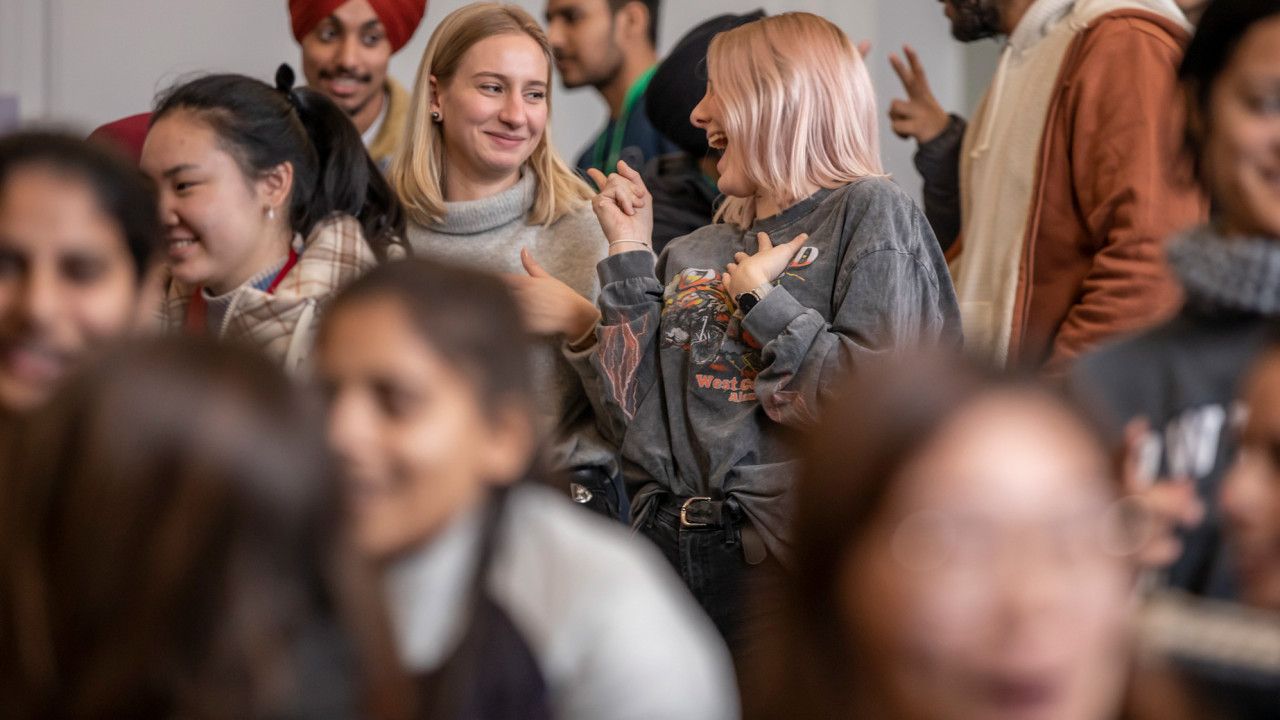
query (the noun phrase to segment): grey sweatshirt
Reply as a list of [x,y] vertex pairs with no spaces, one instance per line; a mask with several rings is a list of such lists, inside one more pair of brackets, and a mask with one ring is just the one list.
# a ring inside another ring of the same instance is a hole
[[[520,258],[520,250],[526,246],[544,269],[594,303],[600,291],[593,266],[607,255],[607,243],[590,206],[586,203],[550,226],[528,225],[527,219],[536,197],[536,177],[527,169],[513,188],[483,200],[446,203],[446,220],[433,228],[411,223],[406,234],[416,256],[490,272],[525,274]],[[536,399],[554,443],[552,461],[562,470],[585,466],[601,467],[611,474],[616,471],[615,451],[600,437],[580,380],[562,353],[565,342],[558,338],[538,339],[531,358]]]
[[[789,560],[791,497],[798,467],[785,442],[786,429],[808,426],[842,374],[899,348],[924,343],[960,344],[961,334],[957,302],[941,250],[921,211],[898,186],[888,179],[870,178],[832,190],[823,190],[774,217],[758,220],[745,233],[727,224],[710,225],[672,242],[657,259],[647,251],[621,253],[600,262],[602,321],[594,348],[574,356],[610,440],[619,443],[635,521],[645,516],[647,502],[663,492],[680,497],[734,497],[779,561]],[[778,244],[808,232],[809,240],[766,297],[743,319],[735,315],[720,276],[737,251],[758,252],[757,232],[764,231]]]

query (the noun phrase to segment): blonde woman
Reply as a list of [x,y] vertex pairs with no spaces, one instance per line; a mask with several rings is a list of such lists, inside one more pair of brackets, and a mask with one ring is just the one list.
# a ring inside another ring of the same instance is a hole
[[767,585],[789,561],[788,517],[796,471],[784,435],[811,422],[837,376],[903,347],[924,343],[960,344],[959,312],[944,258],[922,213],[902,190],[884,176],[879,158],[877,114],[870,78],[856,48],[836,26],[813,14],[793,13],[761,19],[717,36],[708,53],[708,91],[690,118],[721,150],[719,189],[727,196],[718,222],[672,242],[659,257],[651,251],[652,201],[637,172],[620,162],[618,175],[593,177],[603,189],[593,203],[610,245],[610,257],[600,263],[602,321],[596,347],[576,360],[622,453],[635,524],[662,548],[731,643],[740,651],[748,607],[742,600],[747,585]]
[[451,13],[436,27],[421,62],[404,141],[391,166],[390,179],[409,216],[408,238],[417,256],[504,274],[519,300],[528,331],[541,337],[533,358],[538,405],[555,440],[552,464],[571,473],[576,498],[612,515],[618,512],[614,450],[599,438],[581,382],[561,352],[564,344],[589,334],[597,322],[595,263],[606,256],[606,243],[588,202],[593,193],[559,157],[546,130],[550,121],[552,56],[547,38],[535,20],[520,7],[478,2]]

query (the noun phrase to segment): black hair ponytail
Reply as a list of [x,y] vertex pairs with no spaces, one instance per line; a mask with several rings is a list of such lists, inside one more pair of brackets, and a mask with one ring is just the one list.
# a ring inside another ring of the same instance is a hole
[[350,214],[360,221],[366,238],[382,260],[386,258],[387,248],[394,243],[403,246],[405,223],[401,206],[385,178],[368,154],[361,137],[348,116],[326,96],[314,90],[293,88],[295,76],[289,64],[280,64],[275,77],[277,91],[284,94],[297,114],[316,152],[318,169],[309,207],[301,208],[302,219],[312,224],[334,212]]
[[405,222],[400,203],[366,151],[362,139],[345,113],[325,95],[306,88],[294,89],[295,73],[286,63],[277,69],[274,88],[247,76],[232,74],[208,75],[170,89],[157,102],[151,124],[179,109],[197,112],[227,146],[248,178],[257,178],[284,162],[292,163],[294,180],[289,218],[293,230],[307,237],[317,224],[334,213],[350,214],[359,221],[368,244],[381,261],[389,258],[392,245],[405,251]]

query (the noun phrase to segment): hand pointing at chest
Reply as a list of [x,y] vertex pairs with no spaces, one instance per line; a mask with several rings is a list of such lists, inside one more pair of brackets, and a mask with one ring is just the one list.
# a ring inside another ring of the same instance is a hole
[[789,242],[774,247],[769,236],[762,231],[758,235],[759,249],[753,256],[741,251],[735,254],[735,261],[728,264],[722,276],[722,281],[730,297],[735,299],[740,295],[751,291],[774,280],[784,272],[801,250],[804,242],[808,239],[808,234],[801,234]]

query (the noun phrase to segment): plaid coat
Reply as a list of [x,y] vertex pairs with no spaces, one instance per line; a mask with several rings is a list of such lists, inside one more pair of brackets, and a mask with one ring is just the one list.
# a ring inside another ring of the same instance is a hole
[[[273,294],[249,287],[239,288],[221,327],[210,329],[218,339],[249,343],[261,349],[292,373],[303,367],[309,357],[323,304],[339,289],[376,265],[377,260],[364,237],[359,223],[352,216],[336,214],[316,225],[305,242],[299,234],[294,237],[293,248],[298,254],[298,261],[283,277]],[[184,332],[188,311],[195,289],[171,277],[168,281],[161,322],[167,332]]]

